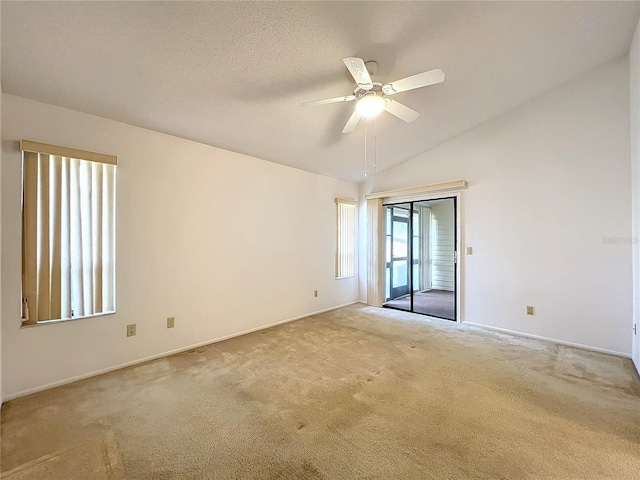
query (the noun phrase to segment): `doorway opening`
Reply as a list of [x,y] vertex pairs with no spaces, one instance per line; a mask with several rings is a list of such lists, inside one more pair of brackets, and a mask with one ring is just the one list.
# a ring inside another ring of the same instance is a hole
[[384,205],[385,259],[385,300],[383,306],[444,319],[457,321],[456,304],[457,264],[456,197],[408,202]]

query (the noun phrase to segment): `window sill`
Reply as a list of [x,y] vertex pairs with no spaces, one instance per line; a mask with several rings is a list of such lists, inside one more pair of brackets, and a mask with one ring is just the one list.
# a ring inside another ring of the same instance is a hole
[[345,279],[352,278],[356,277],[355,273],[354,275],[345,276],[341,277],[335,277],[335,280],[340,280]]
[[26,325],[22,324],[20,328],[26,328],[37,327],[46,325],[59,324],[76,321],[77,320],[107,316],[116,314],[115,310],[110,312],[107,312],[91,315],[79,317],[74,317],[66,319],[61,319],[41,321],[33,324],[28,324]]

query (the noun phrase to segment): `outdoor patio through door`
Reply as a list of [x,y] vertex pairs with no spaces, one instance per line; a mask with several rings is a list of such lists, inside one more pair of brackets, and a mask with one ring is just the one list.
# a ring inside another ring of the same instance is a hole
[[385,240],[385,301],[383,306],[456,321],[456,237],[456,197],[441,199],[400,203],[385,206],[384,216]]

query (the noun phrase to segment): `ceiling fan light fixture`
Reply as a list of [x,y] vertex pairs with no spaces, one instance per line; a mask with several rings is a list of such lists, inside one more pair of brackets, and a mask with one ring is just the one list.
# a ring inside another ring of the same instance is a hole
[[384,110],[386,103],[383,97],[377,95],[373,93],[371,93],[359,99],[355,107],[357,112],[363,117],[368,118],[372,118],[378,115]]

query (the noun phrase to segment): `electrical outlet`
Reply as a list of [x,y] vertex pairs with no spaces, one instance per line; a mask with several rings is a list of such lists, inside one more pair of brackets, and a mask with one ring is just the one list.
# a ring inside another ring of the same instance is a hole
[[527,305],[526,310],[527,315],[534,315],[534,307],[532,306],[528,306]]
[[318,290],[314,290],[314,297],[318,297]]
[[134,336],[136,335],[136,324],[129,324],[131,325],[127,325],[127,337]]
[[473,253],[473,248],[469,246],[470,247],[466,247],[466,254],[468,255],[472,255]]
[[167,317],[167,328],[174,328],[175,324],[175,317]]

